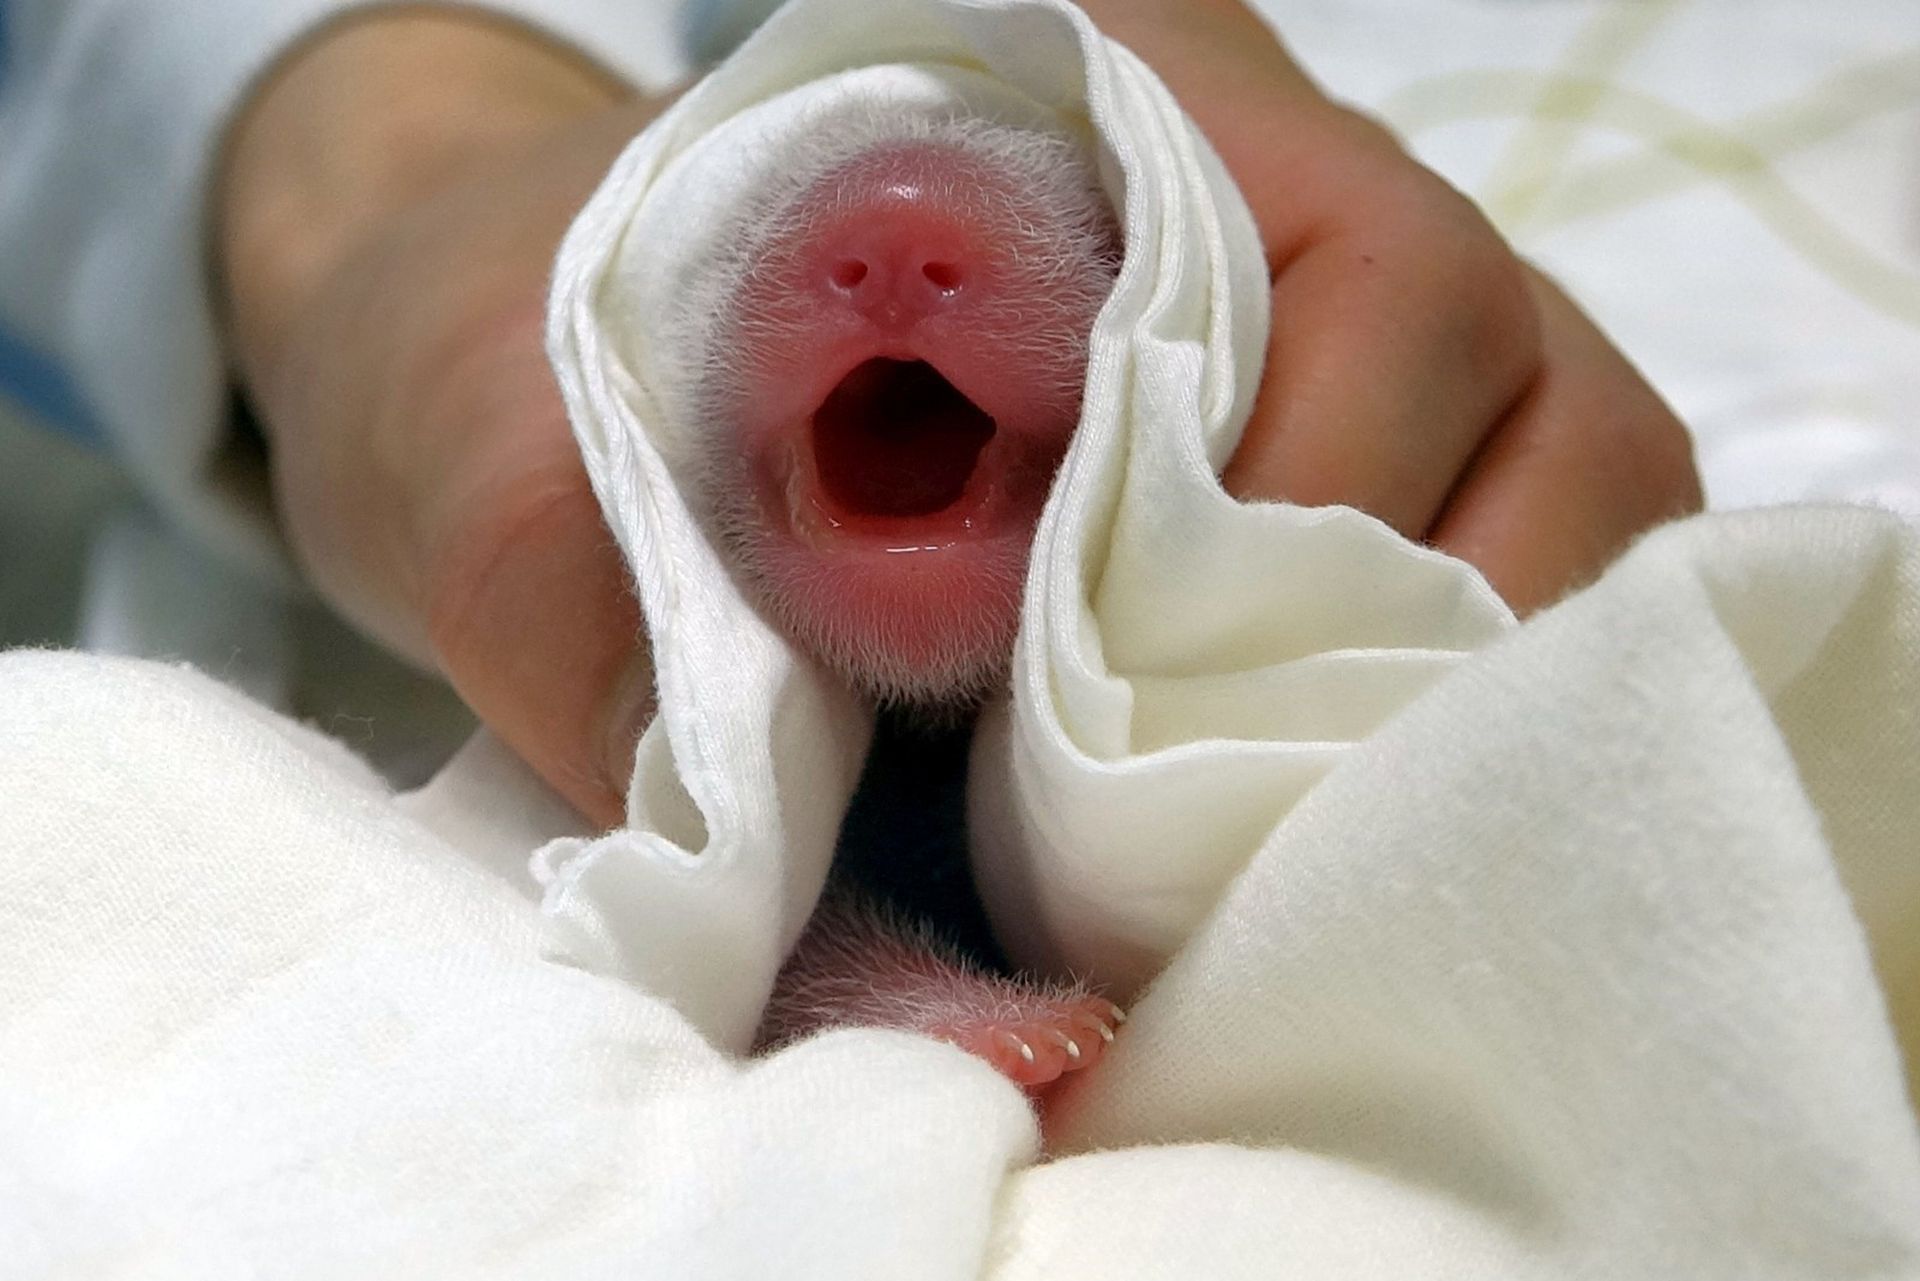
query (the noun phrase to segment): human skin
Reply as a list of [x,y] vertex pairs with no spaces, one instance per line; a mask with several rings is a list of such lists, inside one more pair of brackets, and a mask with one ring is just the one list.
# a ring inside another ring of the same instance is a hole
[[[651,683],[638,609],[578,457],[541,344],[547,274],[561,234],[621,148],[665,104],[638,97],[579,56],[523,29],[454,9],[366,10],[309,38],[263,81],[234,121],[213,200],[213,249],[230,350],[270,441],[276,494],[290,545],[320,591],[369,632],[448,678],[481,718],[588,817],[619,822],[634,740],[651,713]],[[1472,563],[1524,614],[1596,575],[1635,534],[1701,504],[1687,433],[1632,368],[1554,286],[1518,260],[1468,202],[1406,156],[1381,128],[1319,94],[1260,21],[1233,0],[1088,0],[1082,7],[1158,71],[1219,152],[1251,204],[1272,272],[1273,336],[1255,413],[1223,480],[1239,498],[1351,504]]]

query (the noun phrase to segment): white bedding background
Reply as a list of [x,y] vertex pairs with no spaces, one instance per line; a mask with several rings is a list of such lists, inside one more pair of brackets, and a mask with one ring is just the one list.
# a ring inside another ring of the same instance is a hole
[[[554,349],[596,483],[656,619],[666,709],[635,766],[636,833],[547,844],[531,886],[521,860],[569,818],[484,740],[425,792],[402,800],[340,748],[187,670],[42,653],[0,657],[0,1255],[29,1276],[887,1277],[1206,1276],[1845,1278],[1920,1276],[1920,1145],[1896,1036],[1920,1041],[1920,544],[1896,516],[1818,508],[1711,516],[1651,536],[1594,588],[1519,628],[1473,574],[1351,513],[1234,506],[1211,484],[1256,371],[1262,284],[1237,203],[1153,80],[1050,0],[805,0],[631,149],[568,241],[556,282]],[[890,1033],[838,1032],[754,1064],[730,1057],[824,870],[824,843],[866,737],[858,714],[741,612],[647,444],[646,333],[620,310],[650,269],[620,239],[683,154],[724,133],[735,111],[876,58],[960,69],[861,73],[862,90],[1033,99],[1071,124],[1085,103],[1127,218],[1129,261],[1095,336],[1087,416],[1039,541],[1013,702],[986,727],[974,767],[990,904],[1024,953],[1151,983],[1109,1058],[1070,1093],[1042,1150],[1018,1092],[957,1050]],[[1608,219],[1546,221],[1590,137],[1547,128],[1510,159],[1503,218],[1555,267]],[[1709,5],[1450,4],[1566,44],[1647,52],[1661,23]],[[1899,324],[1852,320],[1866,337],[1803,375],[1898,392]],[[1465,157],[1475,123],[1417,123],[1444,92],[1378,99]],[[1692,351],[1761,350],[1731,321],[1687,328]],[[1747,396],[1733,358],[1699,361],[1698,395]],[[1300,5],[1298,42],[1307,59],[1336,6]],[[1744,202],[1694,182],[1657,199]],[[1428,36],[1439,73],[1468,46]]]

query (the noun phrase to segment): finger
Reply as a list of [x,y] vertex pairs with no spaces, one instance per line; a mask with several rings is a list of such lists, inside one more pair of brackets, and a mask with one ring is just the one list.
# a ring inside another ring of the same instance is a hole
[[428,527],[421,530],[419,609],[435,657],[450,681],[482,720],[584,814],[609,826],[621,820],[635,741],[652,708],[652,681],[638,604],[566,424],[559,398],[536,345],[512,342],[504,352],[477,344],[475,359],[492,349],[490,378],[451,378],[431,414],[441,421],[468,423],[470,433],[419,510]]
[[1472,205],[1410,160],[1386,129],[1326,99],[1249,7],[1233,0],[1088,0],[1087,10],[1108,33],[1129,44],[1156,69],[1211,142],[1253,211],[1270,270],[1273,322],[1262,386],[1247,430],[1222,479],[1237,497],[1360,506],[1412,536],[1424,531],[1481,438],[1525,388],[1539,358],[1538,332],[1520,265]]
[[1634,536],[1662,522],[1701,510],[1702,496],[1687,430],[1632,366],[1560,290],[1535,272],[1528,281],[1540,313],[1546,356],[1528,395],[1498,425],[1469,467],[1428,536],[1434,545],[1476,565],[1506,600],[1523,614],[1545,606],[1597,576]]
[[1486,432],[1524,392],[1540,361],[1540,332],[1521,266],[1469,202],[1402,156],[1359,155],[1336,136],[1297,174],[1299,189],[1262,213],[1272,241],[1296,246],[1276,267],[1272,290],[1272,326],[1262,383],[1248,427],[1222,479],[1235,496],[1317,505],[1347,504],[1372,513],[1412,538],[1425,532]]
[[585,474],[576,468],[518,483],[511,494],[489,495],[453,537],[453,552],[435,565],[428,584],[427,631],[444,673],[475,713],[549,783],[587,816],[609,827],[621,820],[635,741],[652,710],[652,681],[638,606]]

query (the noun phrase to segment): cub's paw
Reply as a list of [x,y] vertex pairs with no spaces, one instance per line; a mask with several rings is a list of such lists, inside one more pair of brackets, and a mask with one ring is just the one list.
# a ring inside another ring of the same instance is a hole
[[995,992],[976,1009],[954,1011],[925,1029],[927,1033],[980,1057],[1020,1086],[1033,1091],[1098,1061],[1125,1017],[1118,1007],[1103,998],[1083,992],[1051,992],[1035,989],[1019,993]]

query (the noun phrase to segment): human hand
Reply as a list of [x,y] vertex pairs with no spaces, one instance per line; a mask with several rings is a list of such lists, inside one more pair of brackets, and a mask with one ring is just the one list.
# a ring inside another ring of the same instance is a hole
[[[617,823],[634,740],[651,711],[651,678],[636,604],[576,452],[541,344],[547,274],[558,239],[622,146],[658,109],[529,33],[449,10],[379,10],[351,19],[311,39],[263,84],[235,126],[217,199],[217,246],[233,346],[270,438],[283,524],[319,589],[370,632],[447,676],[478,714],[584,814]],[[1241,497],[1355,505],[1474,563],[1522,611],[1545,603],[1599,570],[1632,534],[1700,503],[1685,431],[1626,363],[1556,290],[1518,261],[1468,203],[1404,155],[1381,130],[1320,96],[1262,25],[1234,0],[1084,0],[1096,20],[1153,64],[1213,141],[1253,206],[1274,278],[1274,338],[1255,416],[1224,480]]]
[[231,345],[268,437],[280,517],[296,554],[319,590],[367,631],[448,678],[478,715],[580,811],[603,824],[619,822],[634,742],[651,711],[652,683],[637,604],[577,452],[543,348],[547,277],[561,235],[620,150],[658,109],[528,32],[450,11],[379,10],[326,29],[297,49],[251,99],[232,133],[217,194],[216,231]]
[[1523,615],[1596,577],[1635,534],[1702,506],[1687,431],[1627,361],[1552,283],[1522,262],[1469,202],[1408,156],[1382,128],[1325,98],[1240,0],[1078,0],[1099,26],[1151,64],[1207,136],[1248,200],[1261,234],[1272,282],[1272,333],[1254,414],[1222,480],[1237,497],[1353,506],[1472,564]]

